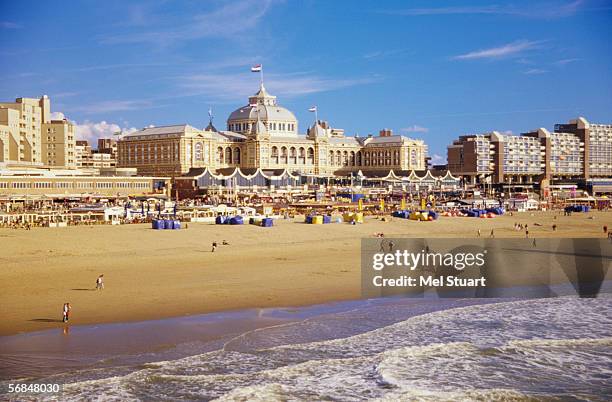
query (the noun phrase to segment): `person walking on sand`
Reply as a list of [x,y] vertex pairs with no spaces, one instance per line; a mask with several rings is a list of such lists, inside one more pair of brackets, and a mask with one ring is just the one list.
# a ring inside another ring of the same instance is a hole
[[490,236],[491,238],[495,238],[494,229],[491,229]]
[[391,252],[392,254],[394,246],[394,242],[390,240],[388,244],[390,254]]
[[212,248],[211,252],[214,253],[217,247],[217,243],[216,241],[212,243]]
[[104,288],[104,282],[103,280],[104,274],[100,274],[96,280],[96,290],[103,290]]
[[525,233],[526,238],[529,238],[529,232],[526,228]]
[[479,228],[477,231],[477,237],[480,238],[481,236],[481,231]]
[[63,306],[63,322],[67,322],[69,321],[70,309],[71,311],[70,303],[66,302]]

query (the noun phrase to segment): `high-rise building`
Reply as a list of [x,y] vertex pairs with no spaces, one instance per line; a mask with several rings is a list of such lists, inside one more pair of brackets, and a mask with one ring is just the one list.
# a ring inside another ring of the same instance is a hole
[[42,151],[42,140],[41,135],[42,124],[50,122],[50,99],[45,95],[39,99],[31,98],[18,98],[13,102],[0,102],[0,161],[8,164],[22,166],[42,166],[44,162]]
[[592,177],[612,177],[612,124],[597,124],[588,122],[585,118],[580,117],[565,124],[555,124],[555,132],[566,132],[575,134],[584,145],[584,153],[583,157],[584,165],[584,176],[587,180]]
[[581,178],[584,172],[583,165],[584,144],[579,137],[571,133],[554,132],[552,133],[544,128],[525,133],[521,135],[539,139],[544,158],[541,172],[542,178],[549,179],[562,179]]
[[540,181],[544,179],[555,180],[602,178],[612,178],[612,125],[591,123],[581,117],[564,124],[556,124],[554,133],[542,128],[518,135],[505,135],[495,132],[485,134],[461,136],[448,147],[448,168],[454,174],[469,177],[475,182],[490,176],[493,183],[530,183]]
[[527,183],[536,181],[542,173],[543,157],[539,139],[528,136],[518,136],[502,134],[495,131],[490,133],[475,135],[468,135],[462,136],[448,147],[448,167],[452,174],[468,177],[474,182],[490,177],[493,183],[500,183],[510,179],[516,183]]

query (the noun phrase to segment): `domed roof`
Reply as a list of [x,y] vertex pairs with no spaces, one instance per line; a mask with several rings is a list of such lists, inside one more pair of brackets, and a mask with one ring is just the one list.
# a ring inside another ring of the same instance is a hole
[[265,121],[286,121],[293,122],[298,121],[292,112],[285,108],[277,105],[272,106],[264,105],[253,106],[249,104],[238,109],[231,113],[228,119],[228,123],[237,120],[256,120],[258,113],[257,109],[259,109],[259,118]]
[[228,124],[235,120],[256,120],[258,117],[265,121],[297,122],[297,120],[292,112],[285,108],[278,105],[276,101],[276,97],[268,93],[262,83],[258,92],[249,98],[249,104],[238,109],[231,113],[228,119]]

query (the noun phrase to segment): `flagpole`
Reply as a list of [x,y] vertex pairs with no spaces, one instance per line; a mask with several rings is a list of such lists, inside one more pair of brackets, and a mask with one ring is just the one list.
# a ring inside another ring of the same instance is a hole
[[315,125],[318,124],[318,106],[316,106],[315,109]]
[[260,70],[260,83],[262,87],[263,85],[263,65],[262,63]]

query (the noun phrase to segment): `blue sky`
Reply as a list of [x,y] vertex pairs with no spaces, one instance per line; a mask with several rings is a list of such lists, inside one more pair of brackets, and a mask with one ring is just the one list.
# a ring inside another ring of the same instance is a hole
[[319,116],[350,135],[376,133],[382,128],[426,140],[437,163],[446,158],[446,147],[457,135],[495,130],[517,133],[539,127],[548,127],[582,115],[595,122],[612,123],[612,2],[603,0],[487,2],[479,1],[386,1],[376,2],[249,0],[241,1],[90,1],[66,2],[1,2],[0,16],[0,99],[9,100],[21,96],[51,95],[53,109],[79,124],[80,136],[91,139],[124,128],[186,123],[202,128],[207,124],[209,106],[213,108],[216,126],[223,127],[229,112],[247,103],[246,98],[257,90],[259,77],[249,71],[252,64],[263,63],[267,89],[297,115],[302,133],[314,118],[307,107],[318,104]]

